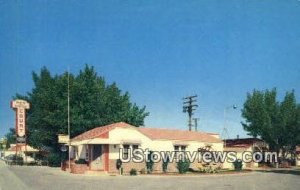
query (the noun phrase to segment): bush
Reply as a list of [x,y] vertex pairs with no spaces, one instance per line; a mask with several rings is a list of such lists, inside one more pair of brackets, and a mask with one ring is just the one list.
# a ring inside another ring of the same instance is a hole
[[153,169],[154,162],[153,161],[151,158],[153,156],[150,156],[154,153],[151,151],[150,152],[147,156],[146,167],[147,169],[147,173],[149,173],[147,174],[152,173]]
[[140,171],[141,174],[146,174],[146,169],[144,168],[143,167]]
[[220,167],[208,166],[206,167],[198,168],[201,173],[219,173],[221,169]]
[[167,171],[168,164],[169,162],[169,158],[165,159],[163,159],[162,165],[162,169],[165,174]]
[[79,160],[75,160],[75,164],[87,164],[86,160],[84,159],[77,159]]
[[179,160],[177,163],[177,168],[180,174],[186,173],[189,169],[190,163],[187,159],[183,159],[185,160]]
[[122,163],[121,159],[118,159],[116,162],[116,166],[117,170],[120,170],[121,166],[122,168]]
[[130,170],[130,175],[133,176],[137,175],[137,170],[133,168]]
[[52,153],[49,153],[48,158],[47,156],[49,166],[52,167],[60,167],[61,163],[61,159],[59,154],[54,152],[50,152]]
[[233,163],[235,172],[236,171],[241,171],[242,169],[243,163],[242,165],[242,160],[238,159],[234,162]]

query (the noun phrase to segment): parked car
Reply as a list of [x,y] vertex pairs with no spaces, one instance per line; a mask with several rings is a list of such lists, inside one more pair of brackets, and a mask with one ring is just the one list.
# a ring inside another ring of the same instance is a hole
[[23,158],[24,165],[25,164],[26,164],[30,165],[35,164],[37,163],[35,159],[34,158],[30,156],[26,156],[26,158]]
[[23,157],[16,155],[9,155],[4,158],[6,159],[4,159],[6,164],[11,165],[23,165],[24,162]]

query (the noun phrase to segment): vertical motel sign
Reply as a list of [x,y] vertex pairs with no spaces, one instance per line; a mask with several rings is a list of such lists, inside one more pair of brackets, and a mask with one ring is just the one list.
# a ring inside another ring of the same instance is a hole
[[10,105],[13,110],[15,111],[16,115],[16,121],[15,128],[17,143],[24,143],[25,141],[25,134],[26,136],[25,129],[26,109],[29,109],[30,107],[29,103],[27,101],[18,99],[17,100],[11,101]]

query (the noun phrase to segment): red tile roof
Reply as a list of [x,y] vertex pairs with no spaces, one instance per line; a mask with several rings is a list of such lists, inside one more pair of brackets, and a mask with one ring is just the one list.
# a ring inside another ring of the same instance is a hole
[[204,142],[217,143],[222,142],[221,140],[215,137],[210,133],[198,132],[183,130],[169,129],[149,128],[138,128],[139,131],[151,139],[158,140],[158,139],[167,140],[171,140],[190,141],[199,141]]
[[[150,128],[136,128],[137,130],[143,134],[151,139],[156,140],[160,139],[165,140],[170,140],[191,141],[199,141],[204,142],[217,143],[222,142],[221,140],[213,136],[213,135],[217,135],[212,133],[195,132],[183,130],[168,129]],[[100,127],[98,127],[83,133],[73,138],[72,140],[77,141],[78,141],[95,138],[100,136],[104,134],[117,127],[135,127],[126,123],[122,122],[118,122],[120,123],[115,123],[108,125]]]
[[119,123],[115,123],[104,126],[98,127],[95,128],[85,132],[73,138],[72,140],[76,141],[87,140],[85,139],[90,139],[98,137],[103,134],[104,134],[117,127],[135,127],[124,122],[117,122]]

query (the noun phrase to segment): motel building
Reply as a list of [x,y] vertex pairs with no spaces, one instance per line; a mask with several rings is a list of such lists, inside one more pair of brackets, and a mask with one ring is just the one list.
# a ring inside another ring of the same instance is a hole
[[[128,156],[128,153],[135,149],[140,148],[144,150],[147,149],[151,151],[174,151],[178,152],[183,151],[190,151],[192,152],[207,149],[211,151],[223,151],[223,141],[220,139],[218,134],[189,131],[185,130],[165,129],[140,127],[136,127],[123,122],[119,122],[105,126],[95,128],[79,135],[72,139],[71,140],[71,147],[70,151],[71,163],[70,162],[71,173],[90,173],[88,172],[113,173],[117,174],[121,171],[118,169],[117,164],[119,157],[120,148],[123,148],[124,153],[123,155]],[[146,162],[144,161],[140,163],[130,161],[128,162],[122,162],[122,169],[124,174],[128,173],[132,169],[136,169],[137,172],[145,171],[146,167]],[[168,164],[167,172],[178,172],[176,163],[173,162]],[[162,172],[162,162],[156,162],[153,167],[153,172]],[[68,171],[69,166],[68,159],[62,163],[62,169]],[[197,169],[200,163],[197,160],[191,163],[190,168]],[[84,162],[79,162],[79,160]]]

